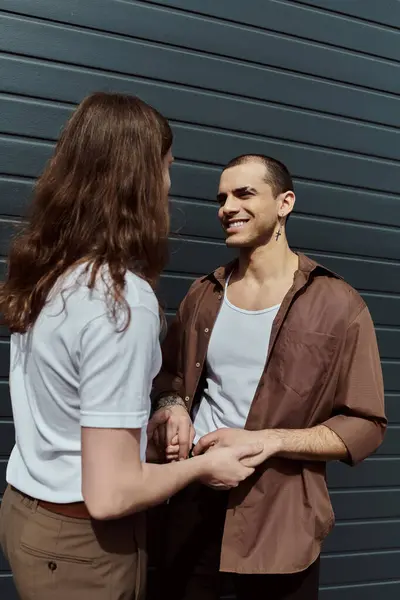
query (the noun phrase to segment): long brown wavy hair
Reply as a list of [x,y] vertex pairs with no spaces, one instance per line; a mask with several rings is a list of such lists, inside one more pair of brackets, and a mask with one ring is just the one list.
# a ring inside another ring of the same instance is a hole
[[107,300],[114,320],[120,307],[127,309],[129,322],[130,312],[124,298],[125,275],[128,268],[145,279],[154,287],[167,259],[167,242],[169,227],[168,202],[164,176],[164,160],[172,144],[173,136],[167,120],[154,109],[136,97],[118,94],[94,93],[83,100],[71,117],[61,135],[53,155],[37,183],[28,221],[12,243],[9,255],[7,280],[0,286],[0,311],[11,332],[24,333],[34,324],[58,278],[75,265],[86,262],[90,269],[89,288],[94,287],[99,270],[106,264],[110,283],[107,293]]

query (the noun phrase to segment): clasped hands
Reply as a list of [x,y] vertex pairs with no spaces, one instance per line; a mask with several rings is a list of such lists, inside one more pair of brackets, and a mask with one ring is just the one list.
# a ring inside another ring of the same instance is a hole
[[[158,409],[151,419],[148,426],[148,435],[149,443],[153,444],[159,456],[168,462],[188,459],[195,436],[195,431],[190,416],[185,408],[179,404]],[[279,452],[279,439],[273,435],[268,436],[266,431],[251,431],[243,429],[229,428],[221,428],[202,437],[193,448],[192,456],[197,456],[218,448],[241,446],[257,443],[263,448],[262,452],[254,456],[246,457],[241,460],[243,465],[254,468],[275,454]],[[217,481],[212,482],[208,481],[207,485],[217,489],[227,489]]]

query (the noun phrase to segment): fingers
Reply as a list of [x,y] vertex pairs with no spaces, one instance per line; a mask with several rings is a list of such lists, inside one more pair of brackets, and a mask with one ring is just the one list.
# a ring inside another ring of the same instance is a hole
[[187,459],[191,450],[195,436],[195,430],[193,426],[191,421],[187,422],[187,421],[180,425],[178,434],[179,438],[179,444],[180,448],[179,453],[179,460]]
[[165,452],[165,454],[166,460],[170,462],[179,460],[179,456],[180,446],[178,445],[170,445],[172,446],[168,446]]
[[179,427],[179,421],[173,418],[169,418],[166,425],[166,432],[165,447],[166,447],[172,444],[172,440],[178,435]]
[[185,422],[180,424],[179,429],[178,435],[179,441],[179,458],[184,459],[188,458],[190,446],[190,423]]
[[[255,468],[254,467],[248,468],[246,466],[245,474],[244,472],[243,477],[242,481],[243,481],[249,477],[255,472]],[[236,485],[239,485],[239,481],[238,484]],[[243,466],[243,463],[242,464]]]
[[262,443],[258,442],[254,442],[236,447],[235,450],[236,457],[240,460],[255,457],[259,455],[263,452],[264,448]]
[[196,456],[201,454],[207,451],[211,446],[216,444],[218,440],[218,436],[214,432],[204,436],[200,439],[196,445],[193,450],[193,455]]
[[149,441],[147,445],[146,452],[146,462],[157,462],[159,461],[161,457],[154,443],[154,441]]
[[165,424],[164,424],[154,431],[153,434],[152,440],[154,444],[161,456],[165,456],[166,445],[165,441],[166,437],[165,432],[166,428]]
[[237,487],[236,485],[234,486],[228,486],[221,484],[205,483],[206,486],[216,491],[229,491],[233,487]]
[[165,450],[168,444],[167,443],[167,425],[168,421],[162,425],[158,428],[160,449],[161,447],[163,453]]
[[264,458],[261,459],[261,454],[258,454],[254,456],[247,457],[240,459],[241,464],[246,467],[253,468],[257,467],[260,463],[264,461]]
[[190,429],[189,439],[190,441],[190,448],[192,447],[195,437],[196,433],[194,428],[191,422]]
[[170,419],[167,423],[166,427],[167,431],[166,441],[167,451],[169,446],[179,444],[178,459],[184,459],[188,458],[190,446],[190,437],[191,421],[186,418],[184,419]]
[[190,419],[172,418],[170,411],[164,410],[159,410],[153,416],[148,425],[147,431],[150,440],[152,440],[157,448],[169,461],[188,458],[189,453],[195,435],[195,431]]
[[153,442],[158,451],[162,450],[160,445],[159,432],[157,428],[153,433],[152,438],[149,438],[150,441],[154,441]]
[[177,434],[173,439],[171,444],[165,449],[165,453],[167,460],[178,460],[179,456],[179,439]]
[[156,430],[162,425],[168,422],[169,416],[168,412],[164,410],[157,410],[154,414],[150,420],[147,427],[147,434],[150,439],[153,435],[155,430]]
[[183,449],[182,443],[180,438],[177,434],[173,439],[171,444],[167,447],[165,452],[167,460],[180,460],[187,459],[189,455],[189,447]]

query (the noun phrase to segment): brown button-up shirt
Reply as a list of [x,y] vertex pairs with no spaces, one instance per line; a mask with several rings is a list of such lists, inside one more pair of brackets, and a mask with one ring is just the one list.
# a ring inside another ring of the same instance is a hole
[[[339,277],[300,253],[299,266],[292,286],[282,303],[273,325],[266,364],[253,400],[245,427],[251,431],[271,428],[298,429],[324,424],[336,433],[346,445],[350,464],[357,464],[375,451],[382,442],[386,426],[382,374],[374,327],[368,309],[359,294]],[[291,460],[273,457],[257,468],[255,474],[231,491],[225,525],[221,557],[221,571],[241,573],[289,573],[306,569],[319,555],[322,542],[333,526],[334,517],[326,485],[324,462]],[[232,263],[195,282],[184,299],[163,343],[163,367],[154,384],[154,397],[177,392],[185,400],[189,412],[203,392],[208,344],[224,292],[225,279],[232,268]]]

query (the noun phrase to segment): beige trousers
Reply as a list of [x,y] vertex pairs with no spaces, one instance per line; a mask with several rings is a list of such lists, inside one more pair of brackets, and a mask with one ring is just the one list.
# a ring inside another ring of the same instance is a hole
[[13,573],[15,585],[21,600],[144,600],[146,578],[145,515],[140,514],[113,521],[99,521],[66,517],[45,510],[34,500],[8,487],[2,501],[0,512],[0,543]]

